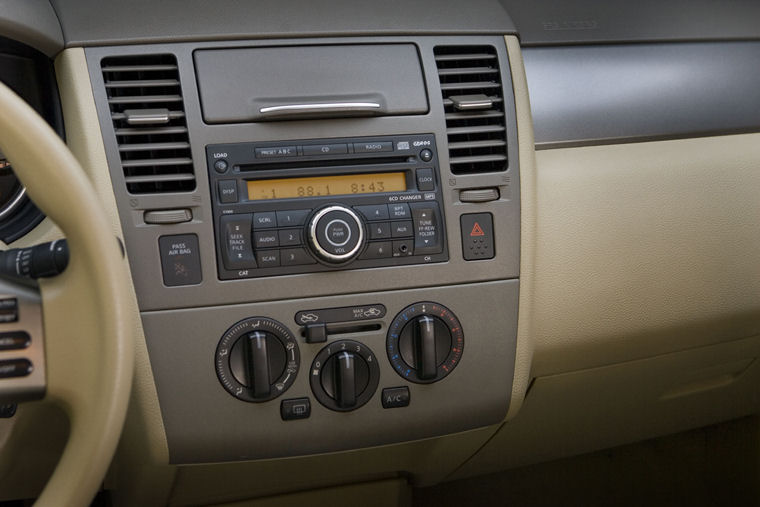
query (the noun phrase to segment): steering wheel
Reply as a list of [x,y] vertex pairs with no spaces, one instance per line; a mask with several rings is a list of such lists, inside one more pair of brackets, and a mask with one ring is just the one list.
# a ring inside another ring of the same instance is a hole
[[125,259],[93,188],[81,166],[58,136],[36,112],[6,86],[0,83],[0,149],[11,162],[18,177],[37,206],[60,227],[66,236],[70,252],[70,262],[64,274],[40,281],[45,349],[46,383],[46,398],[62,406],[70,421],[70,433],[60,460],[37,501],[37,506],[87,506],[98,490],[114,454],[125,418],[133,374],[135,321],[130,314],[132,293]]

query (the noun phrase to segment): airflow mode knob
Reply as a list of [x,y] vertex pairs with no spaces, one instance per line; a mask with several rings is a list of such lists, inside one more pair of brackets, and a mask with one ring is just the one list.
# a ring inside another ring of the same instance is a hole
[[244,401],[261,402],[273,399],[285,392],[293,383],[298,372],[300,359],[298,346],[295,337],[284,325],[275,320],[261,317],[255,317],[240,321],[225,332],[217,348],[215,360],[217,375],[224,388],[234,396]]

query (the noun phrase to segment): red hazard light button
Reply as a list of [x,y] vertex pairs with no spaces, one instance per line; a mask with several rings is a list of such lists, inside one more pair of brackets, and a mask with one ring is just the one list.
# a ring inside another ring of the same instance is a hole
[[462,250],[464,259],[469,261],[476,260],[482,260],[494,258],[495,254],[493,224],[493,218],[491,213],[476,213],[474,214],[464,214],[460,216],[460,220],[462,244]]

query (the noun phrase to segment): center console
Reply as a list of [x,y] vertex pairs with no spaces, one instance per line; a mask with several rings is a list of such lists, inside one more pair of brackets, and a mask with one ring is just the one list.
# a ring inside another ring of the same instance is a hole
[[307,455],[409,441],[473,429],[502,422],[509,407],[514,370],[519,284],[519,173],[514,102],[504,38],[496,36],[334,38],[122,46],[87,48],[86,56],[132,270],[172,463],[185,464]]

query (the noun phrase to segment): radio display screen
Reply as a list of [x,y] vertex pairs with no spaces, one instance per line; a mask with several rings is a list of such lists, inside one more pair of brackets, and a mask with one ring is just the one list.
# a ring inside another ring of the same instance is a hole
[[315,177],[254,180],[247,180],[248,200],[260,200],[307,197],[377,193],[375,192],[394,192],[407,190],[405,172],[392,172],[390,173],[371,173]]

